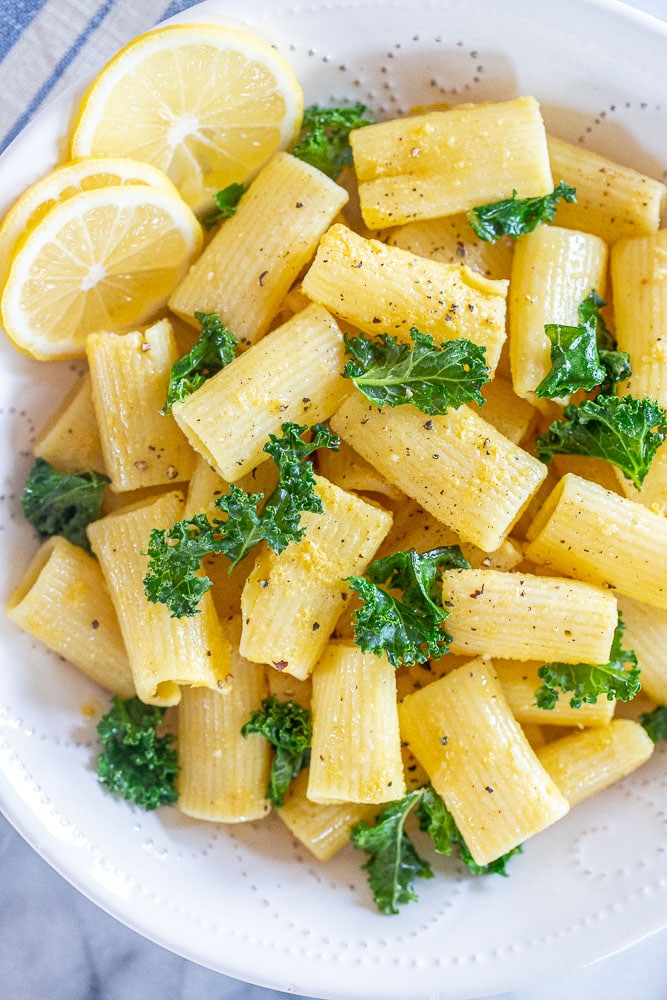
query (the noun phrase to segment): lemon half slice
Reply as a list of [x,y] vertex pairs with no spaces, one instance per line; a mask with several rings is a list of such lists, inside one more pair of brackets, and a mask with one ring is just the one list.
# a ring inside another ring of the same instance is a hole
[[214,193],[234,182],[247,184],[274,152],[291,144],[299,131],[303,108],[303,92],[290,66],[278,52],[262,40],[238,30],[207,24],[171,25],[142,35],[119,52],[103,69],[84,96],[72,138],[71,154],[75,158],[91,155],[128,156],[147,161],[167,173],[193,210],[204,210]]
[[120,331],[146,321],[164,306],[202,245],[202,230],[195,216],[178,194],[146,185],[126,185],[81,192],[52,208],[30,233],[13,258],[2,299],[1,308],[4,329],[17,348],[40,360],[60,359],[84,355],[86,335],[97,330]]
[[8,210],[0,223],[0,289],[5,285],[12,257],[19,244],[53,206],[82,191],[124,184],[147,184],[168,189],[175,194],[175,188],[164,173],[149,164],[129,158],[105,157],[91,157],[69,162],[53,169],[26,189]]

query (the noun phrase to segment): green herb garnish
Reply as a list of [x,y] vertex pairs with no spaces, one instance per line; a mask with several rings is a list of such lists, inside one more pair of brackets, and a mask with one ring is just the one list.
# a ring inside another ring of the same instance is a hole
[[149,602],[166,604],[175,618],[197,614],[199,601],[212,584],[210,578],[201,574],[201,560],[208,554],[224,553],[234,568],[257,544],[264,541],[276,552],[282,552],[291,541],[298,542],[304,534],[299,522],[304,511],[322,513],[322,504],[314,489],[316,484],[312,463],[305,459],[320,447],[338,448],[338,440],[325,425],[318,424],[310,428],[312,439],[306,442],[301,437],[309,428],[286,422],[282,427],[282,438],[272,434],[264,448],[279,469],[278,483],[260,509],[263,493],[251,494],[232,484],[228,493],[216,499],[215,505],[225,516],[211,520],[203,513],[178,522],[168,529],[152,529],[148,546],[148,571],[144,578],[144,589]]
[[[393,666],[424,662],[430,657],[439,657],[447,652],[451,639],[442,626],[449,614],[440,601],[440,583],[443,570],[454,568],[470,568],[459,547],[455,545],[439,547],[420,554],[414,549],[395,553],[371,563],[365,577],[348,577],[349,586],[359,594],[363,604],[353,615],[354,639],[363,651],[386,656]],[[401,591],[401,598],[395,595],[395,591]]]
[[494,242],[504,235],[516,237],[532,232],[538,225],[553,221],[558,201],[562,199],[568,202],[576,202],[576,190],[561,181],[552,193],[542,197],[517,198],[517,192],[513,191],[511,198],[473,208],[468,214],[468,221],[478,237],[486,241]]
[[371,119],[364,117],[366,108],[363,104],[357,103],[349,107],[324,108],[314,105],[307,107],[304,112],[300,136],[292,151],[293,155],[317,168],[335,180],[343,167],[352,163],[352,156],[349,140],[350,131],[374,123]]
[[506,863],[510,856],[521,851],[519,846],[484,867],[476,864],[443,800],[431,786],[410,791],[403,799],[388,804],[377,817],[373,827],[363,820],[352,829],[351,838],[353,844],[370,855],[368,860],[362,867],[368,874],[369,885],[377,908],[382,914],[398,914],[400,905],[419,899],[414,890],[415,878],[432,878],[433,874],[430,864],[420,857],[405,830],[406,820],[415,807],[420,829],[431,837],[436,853],[450,855],[456,847],[463,861],[474,874],[496,873],[507,876]]
[[628,353],[616,351],[616,343],[599,311],[606,304],[593,289],[578,308],[579,324],[575,326],[560,324],[545,324],[545,331],[551,343],[551,369],[534,391],[538,397],[557,398],[569,395],[580,389],[590,392],[600,385],[603,393],[611,393],[616,382],[629,378],[631,371]]
[[385,404],[392,406],[412,404],[426,414],[445,414],[449,407],[458,407],[472,400],[481,405],[485,402],[479,388],[489,380],[489,370],[485,362],[485,348],[464,339],[456,339],[437,344],[432,337],[413,327],[410,331],[411,345],[384,334],[369,339],[362,333],[355,337],[345,335],[346,349],[355,359],[346,363],[343,373],[372,401],[381,406]]
[[625,627],[620,613],[612,642],[609,662],[605,664],[580,663],[576,664],[552,663],[541,666],[537,672],[543,684],[535,693],[536,704],[542,708],[551,710],[555,707],[560,691],[571,693],[570,706],[577,709],[584,703],[595,704],[601,695],[609,700],[629,701],[633,699],[640,689],[639,675],[636,653],[623,649],[623,635]]
[[264,736],[275,750],[267,792],[267,797],[278,807],[283,805],[285,793],[293,779],[297,777],[301,770],[309,765],[312,736],[312,724],[311,713],[294,701],[283,702],[272,696],[262,701],[262,709],[253,712],[241,731],[244,737],[254,733]]
[[114,695],[111,710],[100,719],[97,730],[102,746],[97,762],[97,772],[99,779],[111,792],[150,811],[162,805],[170,805],[176,802],[178,794],[175,788],[175,779],[179,770],[178,755],[174,745],[174,737],[170,734],[158,735],[158,729],[163,723],[165,711],[162,707],[145,704],[137,698],[124,700]]
[[86,532],[87,525],[100,517],[105,488],[110,481],[108,477],[92,470],[79,473],[67,473],[59,471],[44,459],[37,458],[30,472],[21,497],[21,505],[25,517],[42,536],[62,535],[72,543],[90,552],[90,546]]
[[233,183],[222,189],[214,194],[215,207],[202,220],[202,224],[208,231],[219,222],[231,217],[235,214],[239,201],[245,190],[244,185],[240,183]]
[[195,312],[195,317],[200,324],[200,335],[190,351],[183,356],[172,366],[163,414],[170,413],[174,403],[185,399],[211,377],[235,359],[238,346],[237,339],[222,322],[217,313],[209,313]]
[[636,399],[629,395],[623,396],[601,395],[593,400],[586,400],[578,405],[570,404],[563,409],[563,419],[553,422],[547,431],[536,439],[537,455],[543,462],[548,463],[555,454],[569,454],[600,458],[617,466],[639,491],[649,470],[651,463],[667,432],[667,415],[662,407],[646,398]]
[[667,740],[667,706],[663,705],[659,705],[655,709],[648,713],[643,713],[639,715],[638,720],[654,743]]

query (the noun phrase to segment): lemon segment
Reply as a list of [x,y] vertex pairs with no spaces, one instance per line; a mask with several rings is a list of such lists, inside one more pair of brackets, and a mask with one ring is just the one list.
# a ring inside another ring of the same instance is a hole
[[5,286],[12,256],[19,244],[53,206],[82,191],[127,184],[146,184],[164,188],[176,195],[176,189],[163,172],[149,164],[129,158],[113,157],[90,157],[69,162],[57,167],[42,177],[25,190],[8,210],[0,222],[0,289]]
[[203,245],[202,229],[193,213],[177,194],[145,185],[126,185],[81,192],[53,207],[33,229],[13,258],[1,303],[2,318],[5,331],[17,348],[40,360],[70,358],[84,355],[87,334],[98,330],[119,331],[150,320],[164,305]]
[[103,69],[84,96],[72,136],[71,151],[73,157],[96,155],[128,156],[151,163],[169,176],[187,203],[195,210],[203,211],[215,193],[232,183],[247,183],[278,149],[287,148],[297,136],[303,112],[303,92],[290,66],[276,50],[262,40],[235,29],[206,24],[185,24],[165,27],[141,36],[120,51]]

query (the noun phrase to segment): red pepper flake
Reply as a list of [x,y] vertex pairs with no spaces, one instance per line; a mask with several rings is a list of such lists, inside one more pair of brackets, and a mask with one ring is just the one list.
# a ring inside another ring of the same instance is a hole
[[484,585],[485,587],[484,583],[481,588],[474,591],[468,595],[472,598],[475,599],[480,596],[484,593]]

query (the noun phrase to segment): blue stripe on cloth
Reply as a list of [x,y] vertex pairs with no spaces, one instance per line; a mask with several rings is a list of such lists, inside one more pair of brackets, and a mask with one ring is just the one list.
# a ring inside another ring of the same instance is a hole
[[97,29],[116,4],[117,0],[106,0],[98,8],[83,30],[58,62],[52,72],[34,96],[22,114],[0,142],[0,152],[19,134],[50,93],[63,74],[89,39]]
[[38,13],[46,5],[47,0],[0,0],[0,62],[5,57]]
[[197,0],[172,0],[164,12],[161,19],[166,19],[173,16],[194,5]]

